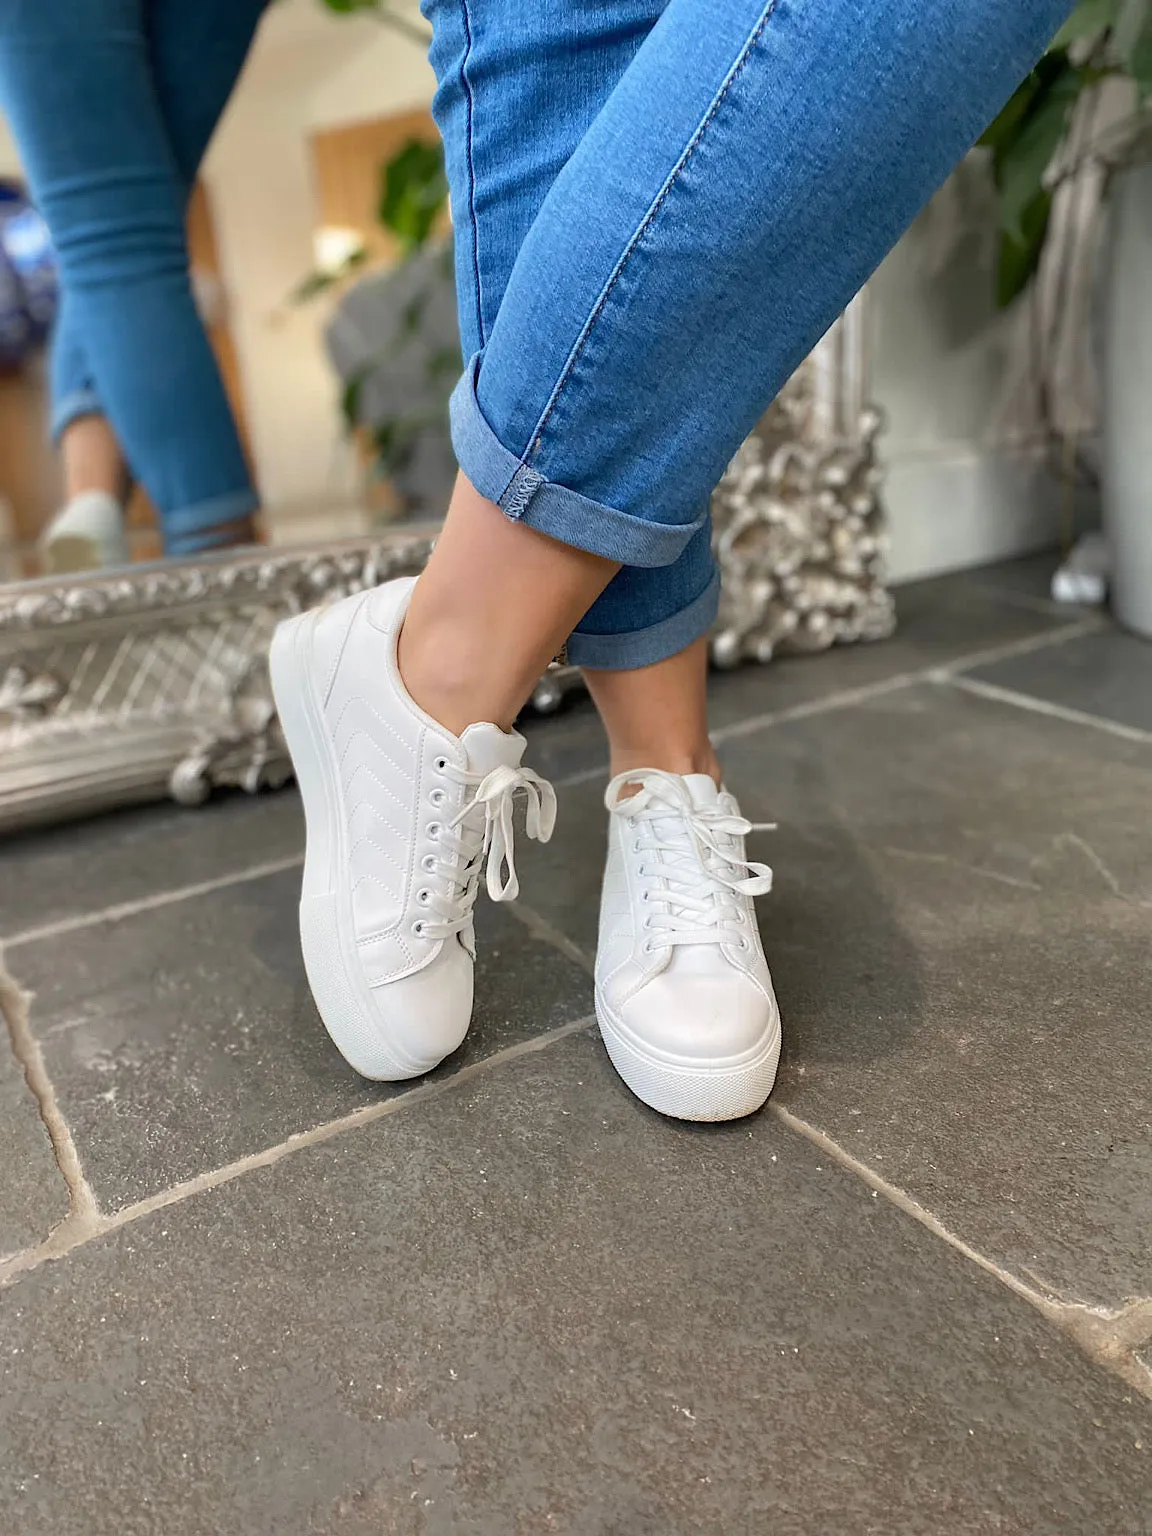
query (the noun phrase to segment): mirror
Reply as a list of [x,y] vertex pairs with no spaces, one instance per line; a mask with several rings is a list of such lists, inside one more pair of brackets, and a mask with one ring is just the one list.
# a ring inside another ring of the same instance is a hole
[[[241,524],[236,547],[185,555],[140,485],[105,477],[104,494],[116,507],[118,537],[51,537],[55,518],[70,504],[61,452],[52,446],[47,336],[56,306],[52,251],[23,187],[18,145],[0,123],[0,829],[167,794],[194,805],[218,785],[274,785],[289,772],[267,686],[264,655],[275,622],[300,608],[422,566],[454,476],[445,405],[460,368],[446,200],[422,28],[415,6],[400,6],[388,28],[373,16],[335,17],[314,0],[282,0],[266,14],[248,63],[188,198],[187,235],[195,297],[260,500],[255,547]],[[888,634],[893,610],[883,580],[883,523],[875,449],[880,416],[866,404],[865,308],[857,301],[792,380],[727,472],[713,505],[724,592],[712,654],[722,665]],[[537,708],[555,708],[578,674],[555,665],[536,691]]]

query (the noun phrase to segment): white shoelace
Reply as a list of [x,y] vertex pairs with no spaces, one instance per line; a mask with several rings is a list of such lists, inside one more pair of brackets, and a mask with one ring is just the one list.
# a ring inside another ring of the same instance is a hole
[[442,940],[468,927],[479,886],[481,868],[485,868],[487,891],[493,901],[514,900],[520,889],[514,861],[514,797],[518,790],[526,794],[526,835],[542,843],[551,839],[556,817],[556,796],[551,784],[529,768],[502,765],[483,775],[463,770],[441,758],[438,766],[440,773],[473,792],[451,821],[437,829],[438,854],[426,856],[424,868],[437,882],[419,893],[420,903],[429,909],[430,917],[419,921],[419,936]]
[[[755,824],[721,805],[697,806],[682,778],[656,769],[619,775],[609,784],[605,799],[609,811],[630,825],[633,851],[641,856],[642,899],[647,908],[644,920],[647,952],[681,945],[730,943],[742,949],[750,948],[746,902],[740,898],[768,893],[772,884],[772,869],[742,856],[732,840],[755,831],[774,830],[775,823]],[[631,783],[642,786],[634,795],[620,800],[620,790]]]

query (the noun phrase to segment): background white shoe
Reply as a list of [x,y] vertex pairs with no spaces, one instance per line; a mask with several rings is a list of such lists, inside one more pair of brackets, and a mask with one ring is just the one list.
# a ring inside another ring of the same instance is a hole
[[286,621],[277,628],[269,657],[275,700],[304,803],[308,840],[300,910],[302,950],[313,996],[327,1030],[349,1064],[369,1079],[402,1080],[428,1072],[462,1043],[471,1019],[475,946],[472,912],[482,873],[493,900],[513,899],[518,891],[513,855],[512,798],[518,789],[527,796],[527,834],[547,841],[556,818],[553,787],[520,763],[526,744],[520,734],[477,723],[457,738],[422,711],[406,691],[397,666],[397,641],[414,581],[407,578]]
[[53,575],[127,565],[131,559],[123,508],[115,497],[101,491],[90,491],[73,497],[50,523],[40,539],[46,570]]
[[596,967],[596,1010],[601,1033],[614,1066],[631,1090],[649,1106],[674,1117],[702,1121],[731,1120],[755,1111],[766,1101],[775,1080],[781,1042],[779,1013],[756,922],[752,897],[771,888],[771,870],[746,860],[744,837],[753,828],[740,814],[736,800],[705,775],[676,775],[648,769],[616,777],[606,793],[610,824]]

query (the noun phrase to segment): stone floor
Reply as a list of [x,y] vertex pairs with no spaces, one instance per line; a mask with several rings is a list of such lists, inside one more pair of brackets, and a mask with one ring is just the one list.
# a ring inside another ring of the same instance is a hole
[[1152,648],[1046,599],[1046,559],[904,588],[893,641],[717,678],[713,711],[729,780],[751,818],[781,825],[758,849],[778,874],[761,916],[785,1019],[786,1056],[769,1111],[720,1129],[670,1124],[636,1104],[609,1069],[590,1020],[604,753],[586,703],[529,724],[532,760],[559,782],[562,820],[548,849],[521,844],[522,904],[483,911],[477,1018],[463,1053],[422,1085],[385,1089],[358,1081],[329,1046],[309,1000],[293,931],[302,824],[292,792],[185,812],[165,807],[8,842],[0,851],[0,919],[13,1050],[0,1060],[0,1490],[4,1536],[440,1536],[920,1533],[1152,1533],[1152,988]]

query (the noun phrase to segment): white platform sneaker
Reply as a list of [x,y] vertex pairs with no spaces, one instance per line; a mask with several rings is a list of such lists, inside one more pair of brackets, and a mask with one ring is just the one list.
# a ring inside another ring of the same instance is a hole
[[53,575],[128,565],[131,559],[124,512],[116,498],[103,492],[91,491],[78,494],[52,519],[42,537],[41,546],[46,570]]
[[626,1084],[645,1103],[667,1115],[698,1121],[721,1121],[749,1114],[763,1105],[774,1083],[782,1041],[779,1014],[755,918],[753,897],[771,888],[771,869],[746,860],[744,838],[754,827],[741,816],[736,800],[705,775],[683,776],[647,769],[614,778],[606,793],[610,827],[596,967],[596,1012],[609,1057]]
[[525,739],[490,724],[473,725],[457,738],[420,710],[405,688],[397,666],[397,641],[414,580],[404,579],[286,621],[277,628],[270,659],[274,696],[304,803],[308,840],[300,908],[300,931],[307,974],[321,1019],[344,1058],[366,1078],[400,1081],[428,1072],[462,1043],[472,1015],[474,946],[473,909],[482,872],[493,900],[513,899],[518,891],[513,852],[512,801],[518,789],[526,795],[528,835],[547,841],[556,818],[553,787],[521,764]]

